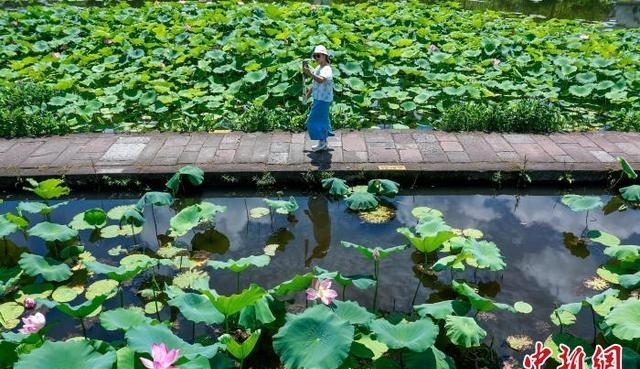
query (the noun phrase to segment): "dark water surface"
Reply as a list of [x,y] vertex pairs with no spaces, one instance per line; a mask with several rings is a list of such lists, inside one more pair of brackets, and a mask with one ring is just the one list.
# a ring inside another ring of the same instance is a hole
[[[250,208],[265,206],[263,197],[233,197],[217,194],[205,195],[202,200],[226,206],[227,210],[216,217],[215,227],[191,232],[178,240],[193,251],[208,253],[211,259],[223,260],[261,254],[266,244],[280,245],[269,266],[259,269],[251,268],[241,274],[241,289],[254,282],[266,288],[270,288],[298,274],[309,272],[315,266],[345,274],[373,274],[373,265],[354,250],[340,245],[343,240],[373,248],[377,246],[385,248],[408,243],[395,229],[415,225],[417,220],[410,214],[413,207],[426,206],[442,210],[446,223],[456,228],[474,228],[484,232],[484,239],[495,242],[501,250],[507,265],[502,272],[474,271],[453,274],[454,278],[479,287],[479,292],[495,301],[512,304],[519,300],[529,302],[535,310],[527,315],[506,313],[484,314],[479,317],[480,323],[488,332],[487,343],[493,339],[494,347],[502,355],[517,355],[503,344],[505,336],[525,334],[536,340],[542,340],[559,329],[551,325],[549,315],[555,306],[599,293],[585,287],[584,283],[606,259],[598,245],[569,249],[564,241],[585,231],[585,221],[591,229],[599,229],[618,236],[624,244],[640,244],[640,211],[630,211],[605,215],[600,210],[587,213],[575,213],[559,202],[560,196],[553,194],[522,195],[481,193],[470,190],[458,195],[444,194],[433,191],[409,196],[399,196],[392,202],[397,208],[396,218],[385,224],[371,224],[363,222],[358,215],[346,210],[344,202],[330,201],[323,196],[296,196],[300,208],[295,212],[295,221],[291,222],[283,215],[266,216],[259,219],[248,219]],[[417,281],[411,249],[382,260],[379,305],[383,310],[409,312]],[[100,261],[114,265],[123,256],[113,257],[106,252],[119,244],[126,249],[145,247],[155,251],[158,247],[156,232],[165,233],[176,210],[167,207],[151,209],[147,206],[145,215],[146,223],[135,247],[130,236],[89,242],[89,231],[81,231],[81,237],[87,248]],[[137,199],[110,198],[98,199],[85,197],[53,211],[52,222],[68,223],[75,214],[90,208],[98,207],[108,210],[118,205],[135,203]],[[447,271],[426,279],[419,291],[415,304],[455,297],[448,288],[452,275]],[[210,287],[225,295],[235,293],[236,279],[231,272],[206,268],[211,277]],[[79,324],[55,312],[49,312],[49,322],[58,322],[48,335],[58,338],[81,334]],[[149,275],[135,279],[126,295],[126,304],[143,305],[142,300],[134,293],[149,283]],[[370,308],[373,290],[361,291],[349,286],[346,291],[346,299],[353,299]],[[587,338],[592,335],[591,318],[579,315],[580,324],[568,330]],[[95,320],[88,320],[89,336],[110,339],[119,338],[112,333],[104,331]],[[0,212],[14,211],[17,202],[10,199],[0,205]],[[31,244],[29,249],[41,255],[45,252],[44,244]],[[105,304],[106,308],[119,307],[119,299],[113,298]],[[184,338],[190,341],[192,333],[190,324],[185,324]],[[207,327],[198,327],[195,335],[208,333]],[[160,315],[164,319],[170,318],[169,309],[165,308]],[[39,215],[27,214],[35,223],[43,218]],[[24,245],[24,237],[14,237],[17,244]],[[296,300],[303,305],[305,297],[300,293]]]

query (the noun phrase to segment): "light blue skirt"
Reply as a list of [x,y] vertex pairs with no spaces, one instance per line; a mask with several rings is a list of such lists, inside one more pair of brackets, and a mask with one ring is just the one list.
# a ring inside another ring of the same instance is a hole
[[315,140],[326,140],[328,136],[333,136],[331,130],[329,113],[331,102],[322,101],[318,100],[314,100],[308,117],[306,123],[310,139]]

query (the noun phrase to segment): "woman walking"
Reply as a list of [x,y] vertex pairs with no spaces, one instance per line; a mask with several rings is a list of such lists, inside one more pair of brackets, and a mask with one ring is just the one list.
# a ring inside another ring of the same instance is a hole
[[306,122],[309,135],[311,140],[318,140],[318,144],[311,147],[313,151],[321,151],[327,149],[327,137],[333,135],[331,131],[329,113],[331,104],[333,100],[333,75],[330,63],[331,63],[329,54],[326,48],[322,44],[315,47],[312,55],[318,66],[312,71],[306,63],[303,67],[303,72],[311,77],[313,81],[311,89],[307,93],[307,98],[310,93],[313,99],[310,113]]

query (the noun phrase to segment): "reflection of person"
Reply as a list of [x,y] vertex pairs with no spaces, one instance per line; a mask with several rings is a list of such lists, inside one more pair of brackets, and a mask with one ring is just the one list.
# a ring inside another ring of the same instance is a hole
[[303,72],[311,77],[313,81],[311,89],[307,93],[307,98],[310,93],[313,101],[306,123],[309,134],[311,140],[319,140],[317,145],[312,146],[313,151],[327,150],[327,137],[331,135],[330,120],[329,116],[330,106],[333,100],[333,76],[330,57],[326,48],[322,44],[315,47],[312,55],[318,66],[312,71],[306,63],[303,67]]
[[326,255],[331,243],[331,224],[328,207],[328,200],[322,195],[317,196],[311,196],[308,201],[308,208],[305,212],[311,220],[313,227],[313,232],[316,244],[310,256],[305,261],[305,266],[309,266],[313,258],[321,259]]

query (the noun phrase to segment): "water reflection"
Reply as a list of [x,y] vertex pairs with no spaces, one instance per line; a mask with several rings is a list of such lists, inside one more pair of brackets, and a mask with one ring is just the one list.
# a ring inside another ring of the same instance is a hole
[[[640,236],[637,225],[640,220],[640,211],[606,214],[594,211],[587,214],[576,214],[560,203],[557,195],[534,196],[492,195],[479,194],[449,195],[428,193],[413,196],[399,196],[392,203],[397,209],[395,218],[389,222],[380,224],[363,223],[357,214],[348,211],[343,202],[329,201],[321,195],[295,197],[300,209],[296,222],[290,222],[282,214],[255,219],[248,216],[250,209],[264,206],[263,197],[232,198],[219,194],[206,194],[202,200],[227,207],[208,228],[190,232],[178,240],[191,251],[206,253],[208,257],[223,260],[261,254],[267,244],[279,244],[268,268],[249,268],[241,274],[241,289],[256,281],[265,288],[270,288],[296,275],[311,271],[314,266],[347,274],[371,274],[371,262],[354,250],[340,246],[342,240],[366,246],[386,248],[406,243],[406,239],[395,230],[399,227],[416,225],[416,220],[410,211],[416,206],[427,206],[441,210],[447,223],[456,228],[475,228],[482,231],[486,240],[496,242],[508,265],[503,271],[495,272],[469,269],[463,273],[424,274],[412,267],[421,260],[412,260],[413,250],[391,255],[380,266],[381,281],[377,306],[386,311],[409,311],[416,286],[420,282],[416,303],[432,302],[456,297],[449,285],[452,279],[464,280],[478,288],[480,293],[499,302],[512,303],[520,300],[528,302],[535,308],[529,315],[499,313],[482,324],[498,338],[513,334],[529,334],[535,339],[544,339],[549,330],[549,316],[555,305],[576,301],[598,292],[586,290],[584,283],[607,258],[599,245],[585,244],[581,239],[586,223],[590,229],[599,229],[618,236],[624,244],[639,244]],[[146,224],[137,239],[145,248],[155,251],[160,243],[169,241],[163,234],[169,226],[169,221],[183,206],[145,209]],[[73,201],[68,205],[55,210],[52,215],[52,222],[68,223],[74,215],[89,208],[98,207],[108,210],[118,205],[135,203],[137,199],[88,199],[84,201]],[[87,248],[100,261],[117,266],[123,254],[110,254],[108,250],[119,247],[130,252],[133,242],[130,236],[85,243]],[[236,282],[232,272],[204,268],[211,277],[210,286],[222,294],[236,293]],[[135,293],[148,287],[149,275],[144,275],[132,282],[125,295],[127,304],[142,305],[144,300]],[[349,287],[348,297],[370,308],[373,291]],[[23,235],[15,235],[0,251],[14,258],[16,250],[27,246]],[[77,322],[61,323],[50,331],[51,336],[65,337]],[[15,210],[18,201],[6,201],[0,205],[0,214]],[[37,239],[28,246],[33,252],[44,253],[47,247]],[[575,333],[590,335],[590,324],[572,327]],[[118,298],[107,302],[107,308],[119,306]],[[81,232],[81,239],[89,240],[91,230]],[[34,221],[41,221],[43,216],[27,214]],[[171,283],[172,274],[158,277]],[[93,325],[91,334],[102,331],[98,325]],[[166,309],[161,313],[164,319],[173,313]],[[304,298],[301,293],[297,298],[300,304]]]

